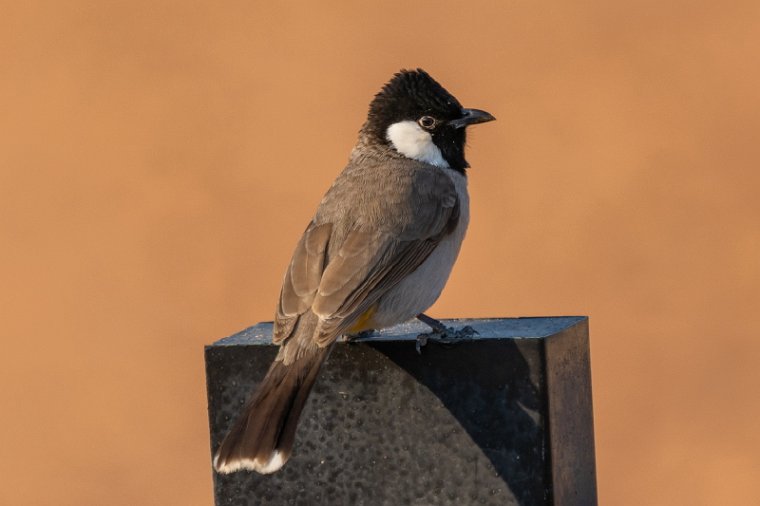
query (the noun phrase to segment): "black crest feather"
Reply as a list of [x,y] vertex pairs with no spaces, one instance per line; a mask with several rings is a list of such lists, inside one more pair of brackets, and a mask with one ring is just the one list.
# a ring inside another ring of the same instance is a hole
[[401,70],[388,82],[374,98],[369,107],[368,125],[370,132],[379,138],[384,139],[386,129],[390,124],[407,119],[416,120],[421,116],[428,114],[443,118],[455,118],[460,116],[462,107],[458,100],[421,68],[414,70]]

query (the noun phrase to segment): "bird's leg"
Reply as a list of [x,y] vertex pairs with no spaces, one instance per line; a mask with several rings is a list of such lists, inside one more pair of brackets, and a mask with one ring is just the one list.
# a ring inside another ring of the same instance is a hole
[[459,330],[457,330],[452,327],[447,327],[441,322],[422,313],[420,313],[417,317],[420,321],[431,327],[433,334],[445,339],[454,339],[471,337],[478,334],[472,327],[466,326]]
[[417,319],[429,326],[430,326],[433,331],[438,334],[442,334],[446,333],[449,329],[439,321],[422,313],[417,315]]
[[416,348],[417,352],[421,354],[421,348],[427,344],[427,339],[433,336],[438,337],[438,341],[447,344],[455,342],[456,339],[470,338],[479,333],[468,325],[459,330],[457,330],[452,327],[447,327],[441,322],[422,313],[417,316],[420,321],[431,327],[432,333],[424,333],[417,336]]

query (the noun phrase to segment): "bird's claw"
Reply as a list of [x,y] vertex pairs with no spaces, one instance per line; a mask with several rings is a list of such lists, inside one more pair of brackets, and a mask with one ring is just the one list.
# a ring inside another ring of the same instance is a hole
[[375,329],[369,329],[357,333],[349,334],[345,334],[340,338],[344,342],[352,342],[356,339],[362,339],[371,337],[375,333]]
[[425,333],[418,335],[416,339],[415,350],[416,348],[417,353],[421,355],[422,349],[422,347],[426,345],[428,340],[429,334],[423,334]]

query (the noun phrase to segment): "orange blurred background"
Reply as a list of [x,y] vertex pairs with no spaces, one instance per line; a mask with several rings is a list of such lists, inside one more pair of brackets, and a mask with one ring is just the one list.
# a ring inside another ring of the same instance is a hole
[[760,2],[584,1],[565,6],[544,2],[290,2],[73,1],[5,3],[0,21],[0,313],[2,323],[0,503],[11,505],[210,505],[212,498],[202,345],[272,317],[281,278],[296,241],[329,184],[345,163],[372,96],[399,68],[423,66],[467,106],[490,110],[500,121],[470,130],[472,220],[469,234],[447,290],[430,313],[437,317],[590,314],[600,505],[760,504],[760,401],[760,141]]

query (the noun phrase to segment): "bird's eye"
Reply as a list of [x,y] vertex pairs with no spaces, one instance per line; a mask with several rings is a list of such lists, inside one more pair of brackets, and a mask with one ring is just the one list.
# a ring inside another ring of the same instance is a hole
[[423,116],[418,120],[418,124],[423,128],[428,130],[433,128],[436,124],[436,119],[430,116]]

